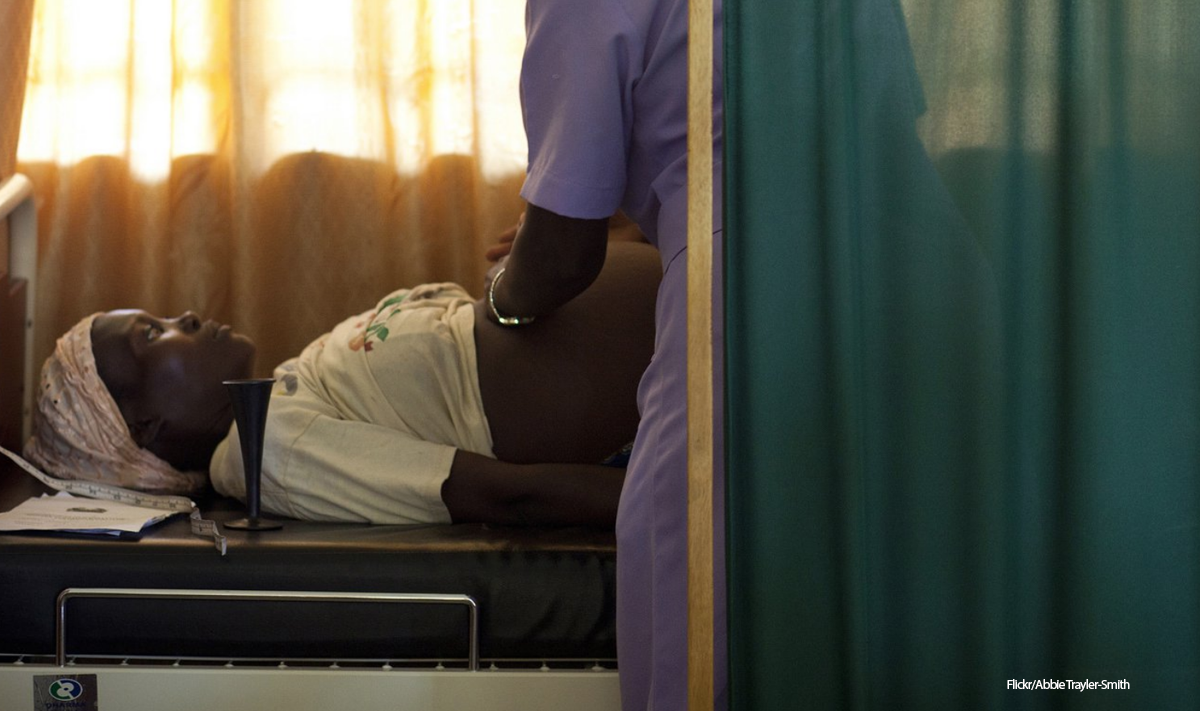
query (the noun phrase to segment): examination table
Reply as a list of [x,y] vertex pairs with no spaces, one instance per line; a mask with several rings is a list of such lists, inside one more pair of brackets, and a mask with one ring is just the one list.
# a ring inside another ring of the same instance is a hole
[[[162,686],[155,693],[186,693],[190,700],[242,699],[267,687],[297,695],[279,707],[257,702],[249,708],[319,708],[330,699],[362,699],[358,708],[392,708],[391,699],[408,699],[396,708],[616,708],[614,599],[615,547],[613,532],[583,528],[528,528],[457,525],[382,526],[284,521],[283,530],[268,532],[223,531],[229,542],[223,557],[208,538],[193,536],[186,516],[177,516],[134,537],[39,534],[0,534],[0,695],[31,693],[30,677],[86,674],[102,687],[133,689],[116,705],[97,708],[130,708],[143,684]],[[0,511],[48,489],[4,459],[0,466]],[[358,599],[246,599],[258,591],[416,594],[414,601]],[[205,516],[220,522],[244,515],[242,504],[212,494],[197,500]],[[170,597],[171,591],[192,591],[217,598]]]

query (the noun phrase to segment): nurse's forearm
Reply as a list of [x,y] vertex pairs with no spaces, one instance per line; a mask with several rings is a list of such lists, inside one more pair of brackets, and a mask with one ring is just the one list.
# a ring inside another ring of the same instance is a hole
[[607,240],[607,219],[585,219],[565,217],[530,204],[507,261],[503,277],[495,287],[493,294],[497,310],[505,316],[542,316],[565,304],[590,286],[600,272],[605,260]]

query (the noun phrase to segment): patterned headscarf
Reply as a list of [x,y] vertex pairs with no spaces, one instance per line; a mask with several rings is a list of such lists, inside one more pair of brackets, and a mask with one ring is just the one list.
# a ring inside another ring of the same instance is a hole
[[31,436],[24,449],[24,455],[47,473],[58,478],[92,481],[159,494],[193,494],[205,486],[208,476],[203,472],[181,472],[135,442],[116,403],[98,373],[91,341],[91,325],[99,314],[93,314],[80,322],[58,340],[55,351],[44,364],[38,389]]

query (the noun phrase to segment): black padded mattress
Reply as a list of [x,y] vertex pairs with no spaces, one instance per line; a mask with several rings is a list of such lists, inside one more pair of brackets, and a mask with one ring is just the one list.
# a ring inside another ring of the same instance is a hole
[[[466,594],[475,599],[479,612],[479,652],[483,660],[610,660],[615,658],[615,542],[612,532],[583,528],[523,528],[474,525],[377,526],[286,521],[282,531],[249,533],[222,529],[229,540],[228,554],[222,558],[209,540],[192,535],[185,517],[176,517],[131,540],[25,534],[0,536],[0,655],[55,653],[55,600],[67,588],[199,589]],[[467,612],[464,606],[397,605],[366,603],[78,599],[67,604],[66,649],[69,656],[142,656],[281,659],[461,660],[467,657]],[[45,488],[6,462],[0,468],[0,510],[6,510]],[[206,516],[219,522],[243,516],[239,503],[216,496],[199,501]]]

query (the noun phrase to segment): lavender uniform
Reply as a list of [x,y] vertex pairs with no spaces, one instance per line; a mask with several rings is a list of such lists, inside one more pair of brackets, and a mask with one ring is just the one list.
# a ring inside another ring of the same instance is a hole
[[[660,251],[664,274],[657,298],[655,354],[639,385],[638,402],[641,420],[618,511],[617,640],[622,705],[625,711],[686,709],[687,694],[686,272],[687,0],[528,0],[526,8],[527,43],[519,83],[529,149],[529,168],[521,196],[534,205],[570,218],[605,218],[622,208]],[[714,491],[716,556],[714,680],[718,707],[724,706],[725,676],[723,485]],[[721,167],[721,6],[715,1],[714,40],[718,62],[714,68],[714,194],[719,198]],[[714,241],[719,244],[720,200],[716,199]]]

